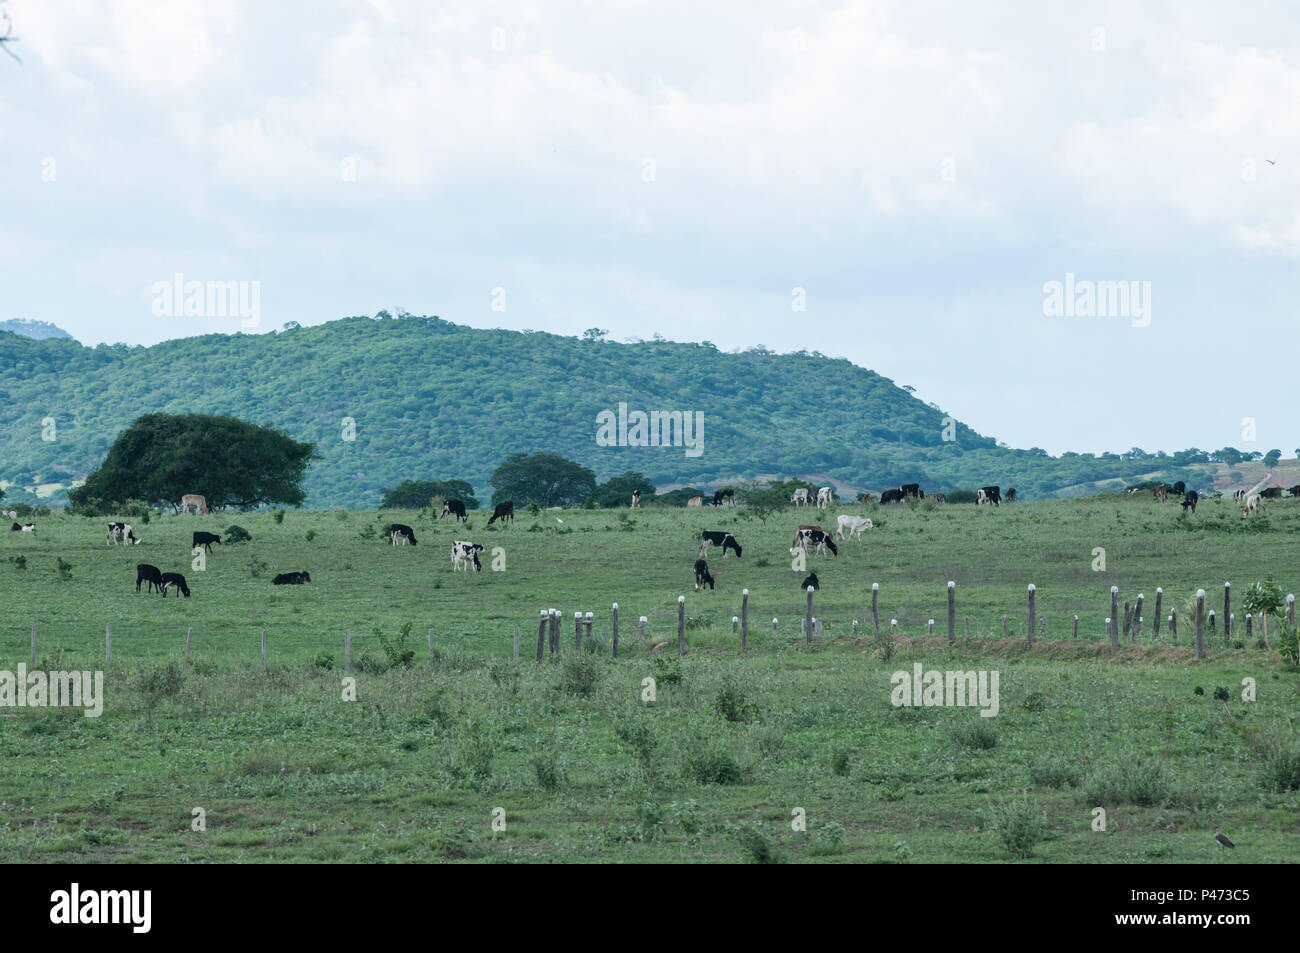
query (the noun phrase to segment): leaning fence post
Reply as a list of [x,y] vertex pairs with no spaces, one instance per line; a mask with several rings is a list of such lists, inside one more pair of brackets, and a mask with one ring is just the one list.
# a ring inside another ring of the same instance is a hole
[[30,659],[29,668],[35,669],[36,663],[37,639],[37,627],[34,623],[31,630],[30,651]]
[[1153,640],[1159,640],[1161,620],[1163,619],[1161,607],[1162,597],[1162,588],[1157,586],[1154,619],[1154,623]]
[[190,664],[190,658],[192,642],[192,627],[187,628],[187,635],[185,651],[186,667],[188,671]]
[[1027,638],[1027,644],[1032,646],[1034,641],[1036,622],[1036,587],[1031,582],[1028,586],[1028,615]]
[[350,671],[351,665],[351,632],[349,628],[345,634],[345,671]]
[[519,659],[519,652],[520,634],[519,627],[515,625],[513,633],[513,644],[512,659],[513,663],[517,664]]
[[968,641],[970,637],[969,624],[969,616],[964,616],[964,639]]
[[111,649],[112,641],[111,624],[106,624],[106,668],[111,664]]
[[1008,617],[1005,613],[1002,618],[1002,637],[1005,641],[1009,636],[1008,629]]
[[1112,653],[1117,652],[1119,648],[1118,607],[1118,586],[1111,586],[1111,609],[1108,632],[1110,632]]
[[559,652],[561,612],[553,607],[550,611],[550,617],[548,637],[549,647],[549,653],[552,657]]
[[732,621],[732,634],[738,634],[739,630],[739,617],[734,615],[733,614]]
[[814,588],[809,584],[807,591],[805,622],[805,641],[807,645],[811,645],[813,634],[813,624],[812,617]]
[[1196,658],[1201,659],[1205,658],[1204,643],[1204,613],[1205,593],[1203,589],[1198,589],[1196,595],[1195,642]]
[[950,580],[947,584],[948,614],[947,625],[947,633],[948,641],[950,645],[955,643],[955,581]]
[[549,612],[544,609],[539,612],[539,624],[536,654],[536,661],[541,662],[543,658],[544,643],[548,622]]
[[612,652],[613,658],[617,658],[618,654],[618,641],[619,637],[618,630],[618,602],[612,603]]
[[685,655],[685,625],[684,621],[685,617],[685,600],[684,596],[679,596],[678,601],[678,653],[679,657]]
[[772,629],[774,637],[778,632],[778,618],[773,616],[772,623]]
[[267,665],[267,640],[266,631],[264,628],[261,632],[261,646],[262,668],[265,672]]
[[1231,612],[1230,582],[1224,582],[1224,606],[1223,610],[1224,630],[1225,638],[1232,634],[1232,630],[1233,616]]
[[876,632],[879,632],[878,596],[879,592],[879,583],[872,583],[872,607],[873,625]]
[[1141,632],[1141,624],[1144,595],[1139,592],[1133,614],[1131,637],[1133,642],[1138,642]]
[[748,603],[749,591],[746,587],[742,592],[741,623],[741,641],[742,649],[747,648],[748,626]]

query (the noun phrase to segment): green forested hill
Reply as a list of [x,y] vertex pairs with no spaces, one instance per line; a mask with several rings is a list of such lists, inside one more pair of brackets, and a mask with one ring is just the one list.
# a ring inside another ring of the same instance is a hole
[[[943,440],[944,414],[872,371],[816,354],[723,353],[710,345],[658,341],[628,344],[458,326],[438,319],[380,314],[268,334],[206,335],[145,347],[84,346],[71,339],[36,340],[0,332],[0,475],[10,500],[31,500],[34,489],[57,504],[64,486],[97,466],[118,433],[140,414],[149,412],[225,414],[282,429],[295,439],[317,441],[320,454],[305,482],[309,506],[376,506],[383,490],[408,479],[466,478],[487,498],[487,477],[513,451],[553,451],[592,467],[600,479],[639,469],[657,483],[716,484],[767,475],[835,480],[848,487],[873,489],[918,480],[930,492],[997,482],[1030,498],[1099,480],[1147,473],[1172,459],[1113,455],[1049,457],[1041,451],[1010,450],[958,423],[954,440]],[[682,447],[601,447],[596,442],[596,415],[622,402],[632,410],[703,411],[705,426],[702,456],[687,457]],[[344,418],[355,419],[355,440],[344,439]]]

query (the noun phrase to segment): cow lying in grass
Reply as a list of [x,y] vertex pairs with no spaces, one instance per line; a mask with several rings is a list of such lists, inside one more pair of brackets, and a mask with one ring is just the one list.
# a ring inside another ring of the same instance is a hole
[[309,573],[305,571],[296,571],[276,575],[272,581],[273,585],[300,585],[311,581]]

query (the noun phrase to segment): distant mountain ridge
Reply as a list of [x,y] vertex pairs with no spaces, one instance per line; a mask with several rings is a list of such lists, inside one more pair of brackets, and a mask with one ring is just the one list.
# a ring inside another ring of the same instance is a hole
[[[320,454],[304,481],[309,506],[374,507],[384,491],[407,479],[468,479],[486,499],[490,472],[513,451],[557,452],[592,468],[601,481],[630,469],[643,472],[657,484],[710,486],[760,474],[823,475],[846,491],[920,482],[927,492],[996,483],[1016,487],[1022,499],[1055,494],[1058,489],[1152,470],[1164,463],[1112,454],[1048,457],[1044,451],[1004,448],[871,370],[815,353],[778,354],[759,348],[726,354],[707,343],[584,341],[548,333],[472,329],[439,319],[381,313],[267,334],[212,335],[168,341],[149,347],[110,345],[86,347],[71,339],[0,335],[0,470],[12,501],[37,485],[57,504],[65,487],[97,465],[117,435],[137,417],[147,412],[226,414],[282,429],[294,439],[316,441]],[[619,416],[621,403],[632,412],[701,414],[704,426],[699,454],[684,446],[602,446],[597,437],[602,411]],[[1169,468],[1173,480],[1195,470]]]
[[72,335],[50,322],[19,318],[0,322],[0,331],[9,331],[30,338],[40,340],[53,338],[66,339],[71,339]]

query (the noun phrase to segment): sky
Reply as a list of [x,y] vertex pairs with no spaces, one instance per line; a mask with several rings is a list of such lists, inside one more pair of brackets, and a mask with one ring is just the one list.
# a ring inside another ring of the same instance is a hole
[[[18,62],[0,55],[0,317],[52,321],[85,343],[149,343],[207,333],[261,333],[386,309],[438,316],[458,324],[576,334],[597,326],[616,339],[710,340],[722,349],[814,350],[873,369],[1003,443],[1053,452],[1299,447],[1300,428],[1290,423],[1295,282],[1300,256],[1300,32],[1286,3],[1002,3],[328,2],[7,0]],[[212,289],[242,292],[244,307],[222,308]]]

